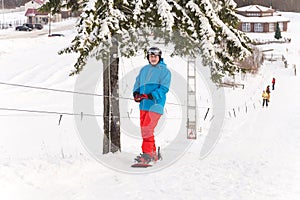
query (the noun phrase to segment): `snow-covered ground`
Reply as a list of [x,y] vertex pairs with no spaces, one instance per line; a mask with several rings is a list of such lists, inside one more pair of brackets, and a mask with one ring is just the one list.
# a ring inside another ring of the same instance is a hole
[[[298,121],[300,117],[299,88],[300,82],[299,73],[295,77],[293,67],[297,62],[300,50],[299,27],[300,14],[292,13],[281,13],[291,20],[288,31],[282,35],[291,39],[291,43],[264,45],[262,49],[274,49],[271,53],[284,55],[288,62],[287,69],[281,60],[270,62],[266,61],[258,73],[254,75],[247,75],[242,82],[246,88],[224,88],[226,100],[224,124],[216,145],[206,157],[200,157],[201,147],[207,138],[211,122],[216,118],[211,115],[204,121],[203,116],[212,103],[211,97],[203,79],[197,80],[199,113],[201,131],[196,141],[189,143],[182,138],[184,145],[175,147],[173,151],[183,151],[175,158],[168,156],[175,139],[180,139],[181,124],[185,122],[183,109],[171,103],[185,104],[183,98],[178,91],[180,84],[180,73],[183,78],[186,73],[186,59],[165,57],[166,61],[175,77],[168,98],[167,111],[157,134],[157,142],[162,148],[165,158],[150,169],[129,169],[134,155],[138,154],[140,149],[140,140],[138,130],[138,106],[128,99],[121,99],[122,153],[105,155],[96,160],[94,155],[88,153],[88,145],[83,138],[88,132],[82,133],[77,120],[70,114],[74,113],[73,103],[76,98],[73,94],[25,87],[7,85],[7,83],[71,91],[78,90],[79,76],[68,77],[76,58],[75,55],[58,55],[57,52],[68,45],[73,38],[75,33],[72,27],[74,20],[53,24],[65,37],[47,37],[47,33],[31,38],[22,37],[28,33],[21,33],[11,30],[0,31],[0,92],[0,199],[11,200],[51,200],[56,199],[65,200],[128,199],[174,199],[217,200],[222,199],[231,200],[296,200],[300,198],[300,145],[300,126]],[[133,79],[142,65],[146,62],[141,54],[135,58],[129,59],[121,58],[120,75],[120,92],[123,97],[130,98]],[[276,78],[275,90],[271,92],[270,104],[268,108],[261,108],[261,94],[267,85],[271,85],[272,77]],[[89,67],[96,70],[94,75],[97,83],[93,92],[102,95],[102,74],[98,62],[91,61]],[[102,114],[102,97],[96,96],[93,100],[95,114]],[[275,34],[253,34],[249,37],[272,39]],[[13,111],[8,109],[55,112],[57,113],[44,113]],[[83,116],[80,125],[89,123],[89,117]],[[101,117],[95,117],[101,130],[102,124]],[[85,88],[89,88],[90,82],[84,82]],[[129,131],[133,125],[136,135]],[[101,144],[100,135],[95,144]],[[167,54],[167,49],[162,50]]]

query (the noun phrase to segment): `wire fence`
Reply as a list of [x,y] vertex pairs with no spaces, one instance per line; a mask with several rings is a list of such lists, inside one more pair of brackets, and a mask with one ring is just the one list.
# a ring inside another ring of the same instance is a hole
[[27,22],[25,21],[27,20],[13,20],[15,21],[1,22],[0,20],[0,29],[6,29],[11,28],[22,25]]
[[[81,118],[86,117],[103,117],[101,118],[107,117],[102,114],[95,114],[80,112],[81,113],[67,112],[58,111],[40,110],[30,109],[16,108],[0,107],[0,111],[6,111],[24,113],[29,113],[49,115],[59,115],[61,121],[62,116],[80,116]],[[223,108],[225,112],[227,117],[231,118],[234,117],[238,117],[237,115],[242,113],[247,114],[251,110],[257,109],[261,103],[260,99],[253,100],[251,96],[248,101],[240,105],[236,105],[236,107],[228,109]],[[67,93],[81,95],[85,95],[97,97],[109,97],[101,94],[90,93],[75,91],[51,88],[34,86],[19,84],[12,83],[0,82],[0,85],[15,87],[27,88],[36,90],[40,90],[63,93]],[[196,106],[200,112],[199,115],[203,114],[203,118],[204,122],[207,118],[208,114],[212,114],[213,115],[211,110],[223,109],[221,108],[214,108],[210,106]],[[186,104],[176,103],[170,102],[166,102],[166,104],[184,107],[189,106]],[[110,97],[113,98],[128,100],[133,100],[133,98],[118,96],[120,97]],[[117,118],[139,118],[137,117],[129,116],[124,115]],[[169,117],[165,119],[182,119],[185,117]],[[213,120],[212,116],[209,121]],[[0,115],[1,116],[8,116],[6,115]]]
[[289,43],[291,42],[291,38],[289,38],[284,37],[284,38],[279,39],[281,40],[274,39],[276,38],[272,39],[254,39],[252,40],[252,44],[257,45],[261,45],[275,43]]

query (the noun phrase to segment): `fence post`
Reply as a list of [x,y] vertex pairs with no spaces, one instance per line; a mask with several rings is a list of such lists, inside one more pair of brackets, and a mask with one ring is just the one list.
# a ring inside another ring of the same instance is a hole
[[288,64],[286,59],[284,62],[285,68],[287,68]]

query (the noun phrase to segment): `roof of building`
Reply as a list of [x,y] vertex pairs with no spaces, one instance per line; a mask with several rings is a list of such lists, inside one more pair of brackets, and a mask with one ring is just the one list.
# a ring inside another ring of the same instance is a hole
[[240,7],[236,9],[239,12],[268,12],[273,11],[274,13],[274,9],[271,8],[258,5],[250,5],[248,6]]
[[48,15],[48,13],[38,12],[36,9],[31,8],[27,9],[27,10],[25,14],[25,16],[29,16],[44,15]]
[[256,17],[248,17],[237,14],[237,16],[240,20],[241,22],[258,23],[268,23],[285,22],[289,22],[290,20],[288,18],[281,16],[276,15],[272,16]]
[[43,4],[45,2],[42,0],[32,0],[35,2],[39,4]]

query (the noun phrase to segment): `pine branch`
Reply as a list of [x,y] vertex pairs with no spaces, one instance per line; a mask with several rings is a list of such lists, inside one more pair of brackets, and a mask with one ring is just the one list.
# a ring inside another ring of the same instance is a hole
[[174,44],[174,49],[171,55],[188,56],[196,56],[201,55],[203,59],[203,63],[210,66],[214,72],[218,73],[218,77],[227,74],[233,74],[241,69],[234,63],[248,56],[251,52],[248,46],[249,41],[247,37],[236,29],[238,23],[238,19],[234,12],[235,5],[233,1],[229,0],[212,1],[208,0],[191,0],[187,1],[165,0],[148,1],[140,0],[114,0],[103,1],[101,0],[96,0],[88,2],[86,1],[78,4],[76,8],[83,7],[83,12],[80,21],[77,26],[77,35],[70,46],[59,53],[79,53],[77,61],[74,66],[75,70],[71,74],[79,73],[83,68],[87,60],[91,56],[95,56],[98,60],[109,54],[112,38],[116,39],[119,43],[121,56],[130,57],[135,55],[141,49],[146,49],[150,43],[149,35],[154,34],[153,40],[159,40],[164,41],[165,45]]

